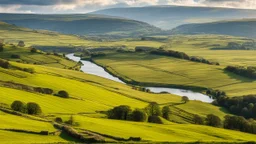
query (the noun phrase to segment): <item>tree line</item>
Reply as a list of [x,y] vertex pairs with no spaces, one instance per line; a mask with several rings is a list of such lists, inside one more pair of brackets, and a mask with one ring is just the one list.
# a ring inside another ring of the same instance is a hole
[[169,106],[165,106],[162,108],[155,102],[151,102],[148,106],[143,109],[138,109],[132,110],[129,106],[125,105],[123,105],[117,106],[112,109],[110,109],[107,113],[109,119],[113,119],[124,120],[141,122],[145,122],[145,121],[153,123],[162,123],[162,121],[160,117],[162,117],[168,120],[171,113]]
[[236,74],[242,76],[254,79],[256,79],[256,67],[248,66],[250,67],[238,66],[227,66],[225,69],[225,70]]
[[221,65],[217,62],[212,62],[206,59],[199,57],[194,56],[190,56],[187,54],[186,53],[172,50],[165,50],[161,48],[158,49],[150,51],[150,54],[159,55],[165,56],[169,56],[181,59],[183,59],[195,62],[203,63],[213,65]]

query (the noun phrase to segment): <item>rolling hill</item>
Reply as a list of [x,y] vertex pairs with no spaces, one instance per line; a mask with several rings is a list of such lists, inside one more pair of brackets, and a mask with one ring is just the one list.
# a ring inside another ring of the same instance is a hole
[[8,23],[32,29],[40,29],[54,31],[61,33],[67,34],[84,35],[106,35],[129,36],[137,36],[147,34],[158,33],[162,31],[158,28],[143,22],[121,18],[117,18],[109,16],[95,15],[86,14],[82,15],[83,14],[77,15],[44,15],[22,14],[0,14],[0,20]]
[[247,37],[256,38],[256,19],[250,19],[246,20],[242,20],[224,21],[214,22],[210,23],[192,24],[187,24],[179,26],[170,31],[172,32],[170,33],[177,34],[212,34],[229,35]]
[[169,29],[169,30],[180,25],[190,23],[194,23],[209,22],[229,19],[254,18],[256,17],[256,10],[233,9],[227,8],[222,8],[200,7],[196,7],[174,6],[151,6],[149,7],[140,7],[118,8],[114,8],[102,10],[94,12],[92,13],[95,14],[102,14],[106,15],[122,17],[137,20],[143,21],[161,28],[165,29]]

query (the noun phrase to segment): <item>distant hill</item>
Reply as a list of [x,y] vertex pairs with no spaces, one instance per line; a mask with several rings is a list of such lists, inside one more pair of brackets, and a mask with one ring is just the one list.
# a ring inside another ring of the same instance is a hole
[[26,27],[32,29],[42,29],[47,30],[54,31],[66,34],[87,35],[106,35],[129,36],[133,36],[144,35],[161,32],[161,29],[143,22],[121,18],[117,18],[109,16],[96,15],[86,14],[81,14],[59,15],[46,15],[24,14],[0,14],[0,20],[5,22],[19,26]]
[[195,23],[210,22],[231,19],[254,18],[256,18],[256,10],[237,9],[223,8],[200,7],[196,7],[174,6],[152,6],[150,7],[139,7],[119,8],[115,8],[102,10],[94,12],[92,13],[95,14],[102,14],[106,15],[122,17],[136,20],[143,21],[161,28],[164,29],[169,29],[169,30],[182,24]]
[[229,35],[247,37],[256,38],[256,19],[252,19],[250,20],[224,21],[208,23],[194,24],[187,24],[179,26],[170,31],[173,34],[214,34]]

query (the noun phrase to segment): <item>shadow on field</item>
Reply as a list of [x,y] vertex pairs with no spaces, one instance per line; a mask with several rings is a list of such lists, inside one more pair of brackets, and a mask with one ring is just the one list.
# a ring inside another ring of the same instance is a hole
[[59,135],[61,138],[70,142],[77,142],[75,143],[82,142],[78,140],[71,137],[66,133],[62,131],[60,135]]
[[226,114],[230,114],[226,108],[222,107],[221,107],[218,109]]
[[238,80],[242,82],[254,82],[255,80],[249,78],[243,77],[233,73],[223,70],[223,73],[227,75],[232,79],[234,79]]

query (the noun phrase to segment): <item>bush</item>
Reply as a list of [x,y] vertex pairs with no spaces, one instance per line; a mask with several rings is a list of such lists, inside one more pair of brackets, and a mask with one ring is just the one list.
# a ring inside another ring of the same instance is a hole
[[20,58],[20,55],[14,54],[13,55],[12,53],[11,58],[18,59]]
[[58,92],[58,96],[62,97],[63,98],[69,98],[69,96],[68,92],[67,92],[63,90],[62,90]]
[[58,117],[56,117],[55,120],[55,122],[60,123],[64,122],[63,121],[62,118]]
[[171,111],[169,106],[165,106],[162,108],[162,112],[163,118],[164,118],[168,120],[169,120],[169,118]]
[[145,108],[148,115],[151,116],[161,116],[161,110],[159,106],[156,102],[152,102]]
[[11,108],[15,111],[24,112],[25,104],[22,102],[17,100],[15,101],[11,104]]
[[143,110],[135,109],[132,113],[132,120],[135,121],[139,122],[143,122],[147,120],[147,115]]
[[186,103],[190,100],[189,99],[187,96],[183,96],[182,99],[183,102]]
[[204,118],[198,115],[195,115],[193,119],[194,123],[196,124],[203,125],[204,123]]
[[2,52],[4,50],[3,45],[4,47],[3,43],[0,42],[0,52]]
[[126,105],[122,105],[115,107],[112,109],[108,111],[108,118],[113,119],[124,120],[128,120],[128,117],[132,111],[130,107]]
[[33,102],[29,102],[28,104],[27,102],[27,110],[28,114],[37,115],[37,114],[41,114],[42,113],[41,108],[38,104]]
[[217,116],[212,114],[208,114],[210,115],[207,115],[206,122],[207,120],[207,125],[215,127],[220,127],[221,125],[221,119]]
[[23,71],[33,74],[35,71],[33,68],[23,68]]
[[10,65],[8,61],[2,60],[0,58],[0,67],[7,69],[8,69]]
[[25,45],[24,41],[19,41],[18,46],[22,47],[26,46]]
[[36,53],[37,51],[37,49],[35,48],[31,48],[30,52],[32,53]]
[[148,122],[153,123],[162,124],[163,123],[159,116],[150,116],[149,115]]

